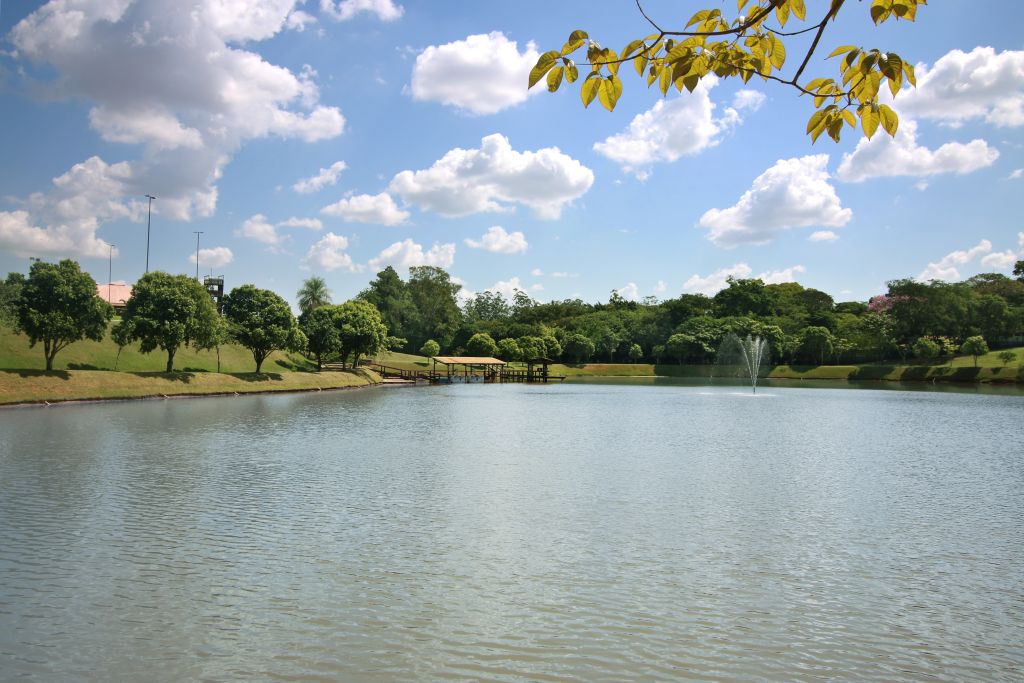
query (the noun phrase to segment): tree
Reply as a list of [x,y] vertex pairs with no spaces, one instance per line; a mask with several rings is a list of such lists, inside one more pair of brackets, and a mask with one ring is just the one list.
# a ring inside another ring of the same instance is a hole
[[332,300],[330,291],[328,288],[324,279],[317,276],[308,278],[304,281],[302,286],[297,293],[298,303],[301,313],[304,314],[310,312],[318,307],[330,304]]
[[503,360],[508,361],[514,361],[522,359],[522,351],[515,339],[507,338],[497,342],[498,350],[498,357]]
[[767,288],[761,279],[736,279],[731,276],[727,278],[728,286],[717,293],[713,298],[716,314],[722,317],[733,316],[765,316],[770,315],[774,312],[776,305],[776,295],[774,291]]
[[175,353],[183,346],[199,349],[212,349],[219,343],[223,333],[223,323],[209,294],[200,282],[186,275],[171,275],[164,272],[154,271],[144,275],[136,284],[123,312],[121,322],[114,327],[112,334],[114,341],[121,347],[138,340],[142,353],[149,353],[158,348],[167,353],[166,372],[172,372]]
[[382,320],[380,313],[371,303],[357,299],[353,299],[339,306],[335,318],[339,331],[343,364],[348,357],[352,355],[352,366],[357,367],[361,355],[374,355],[383,349],[388,335],[388,331]]
[[429,358],[432,358],[440,353],[440,346],[434,339],[429,339],[419,348],[419,353]]
[[338,307],[328,304],[315,307],[299,316],[299,325],[307,341],[307,349],[316,359],[318,370],[322,369],[323,357],[339,351],[341,344],[339,331],[335,321]]
[[560,357],[563,351],[561,344],[556,337],[549,334],[546,334],[541,338],[545,349],[544,356],[551,359],[556,359]]
[[443,348],[448,348],[461,322],[461,312],[456,297],[462,286],[452,282],[448,273],[441,268],[430,266],[410,267],[410,278],[407,286],[418,316],[415,326],[410,333],[401,335],[409,338],[414,348],[428,339],[436,339]]
[[492,357],[498,353],[498,347],[495,341],[489,334],[483,333],[477,333],[472,336],[467,343],[467,351],[471,356],[488,357]]
[[1016,279],[1020,281],[1024,282],[1024,260],[1017,260],[1012,272]]
[[[870,139],[880,125],[890,135],[895,136],[899,119],[893,109],[879,101],[883,85],[895,96],[906,82],[917,85],[912,63],[891,52],[848,45],[833,49],[828,58],[838,58],[839,78],[802,79],[825,31],[844,7],[845,0],[831,0],[817,22],[796,30],[785,29],[790,19],[806,21],[806,0],[738,0],[737,17],[730,19],[717,8],[699,10],[680,30],[665,30],[636,3],[642,17],[656,32],[628,43],[620,53],[602,46],[584,30],[572,31],[562,49],[543,52],[528,76],[528,87],[532,88],[543,79],[552,93],[565,81],[571,83],[578,79],[579,69],[571,55],[586,47],[583,65],[592,68],[581,84],[580,94],[585,108],[596,98],[609,111],[613,110],[624,88],[618,73],[624,63],[631,62],[638,75],[645,78],[649,87],[657,82],[663,97],[671,87],[692,92],[710,74],[722,79],[737,77],[746,82],[755,77],[782,84],[812,97],[816,110],[808,121],[807,132],[814,141],[824,132],[838,142],[844,125],[856,128],[858,117],[864,134]],[[915,20],[918,7],[927,0],[872,0],[869,12],[875,25],[891,19]],[[782,75],[787,59],[785,37],[805,33],[813,33],[813,39],[791,75]]]
[[274,292],[247,284],[235,288],[224,298],[224,315],[228,323],[229,336],[237,343],[252,352],[256,367],[255,372],[260,374],[263,361],[275,350],[300,351],[306,346],[306,340],[297,323],[287,302]]
[[628,351],[628,356],[631,362],[635,363],[643,357],[643,352],[642,348],[639,344],[633,343],[630,347]]
[[532,361],[544,357],[547,351],[545,341],[540,337],[527,335],[520,337],[516,340],[521,352],[521,359],[524,361]]
[[695,349],[702,350],[700,344],[693,335],[682,333],[677,333],[670,336],[664,345],[665,351],[670,357],[675,359],[680,364],[691,355],[693,354]]
[[392,336],[408,339],[414,349],[431,337],[415,338],[419,321],[419,314],[408,285],[399,276],[393,267],[389,266],[382,271],[378,272],[375,278],[357,297],[374,305],[380,313],[383,322]]
[[5,280],[0,281],[0,325],[16,329],[18,317],[18,304],[25,277],[21,273],[10,272]]
[[595,351],[595,344],[586,336],[579,333],[574,333],[565,337],[563,345],[563,353],[567,359],[573,362],[584,362],[588,361]]
[[827,328],[818,326],[809,326],[802,331],[800,341],[800,348],[801,352],[805,357],[817,360],[819,365],[824,364],[825,358],[833,353],[833,335]]
[[984,338],[979,335],[968,337],[960,347],[961,354],[972,355],[975,369],[977,366],[977,357],[989,353],[989,348]]
[[[54,358],[61,349],[81,339],[102,340],[113,313],[112,307],[97,296],[96,283],[88,273],[82,272],[78,263],[71,260],[63,260],[57,264],[36,261],[32,264],[28,278],[21,284],[14,278],[20,289],[17,301],[17,329],[28,336],[30,348],[42,341],[46,371],[52,371]],[[13,282],[10,275],[7,282]]]
[[937,357],[941,350],[939,343],[933,340],[921,336],[913,345],[912,350],[915,356],[923,360],[931,360]]
[[1005,366],[1014,361],[1016,356],[1014,352],[1009,350],[1004,350],[999,353],[998,356],[999,359],[1003,364]]
[[483,321],[494,321],[507,319],[511,313],[511,309],[504,296],[498,292],[484,291],[474,296],[465,302],[463,309],[467,321],[473,323]]

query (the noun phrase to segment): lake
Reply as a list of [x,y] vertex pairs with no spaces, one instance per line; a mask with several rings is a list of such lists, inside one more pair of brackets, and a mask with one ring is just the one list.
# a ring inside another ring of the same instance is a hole
[[38,680],[322,680],[326,681],[517,680],[1021,680],[1024,655],[1024,395],[763,387],[756,397],[731,387],[586,383],[557,385],[466,385],[0,410],[0,678]]

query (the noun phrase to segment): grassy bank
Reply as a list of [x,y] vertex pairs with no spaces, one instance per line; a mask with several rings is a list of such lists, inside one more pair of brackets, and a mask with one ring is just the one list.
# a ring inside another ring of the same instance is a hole
[[54,372],[46,373],[42,350],[39,346],[30,350],[26,337],[0,328],[0,405],[49,401],[54,402],[74,400],[137,398],[169,396],[322,390],[367,386],[381,382],[377,374],[364,369],[356,370],[315,372],[315,365],[299,354],[274,353],[263,364],[263,373],[255,375],[252,355],[244,348],[232,345],[221,347],[219,374],[217,352],[182,349],[175,357],[175,368],[181,371],[168,374],[163,372],[167,358],[161,351],[143,355],[136,347],[127,347],[118,355],[117,346],[108,338],[101,342],[82,341],[71,345],[57,354]]

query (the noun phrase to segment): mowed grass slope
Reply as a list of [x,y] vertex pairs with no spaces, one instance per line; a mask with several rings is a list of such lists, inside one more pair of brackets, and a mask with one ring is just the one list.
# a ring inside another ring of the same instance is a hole
[[118,358],[118,347],[108,338],[101,342],[81,341],[70,345],[56,355],[53,372],[46,373],[41,345],[29,349],[27,337],[0,328],[0,404],[97,399],[131,398],[286,391],[326,390],[371,385],[382,381],[377,374],[366,369],[316,372],[315,365],[299,354],[274,353],[263,363],[263,372],[257,376],[251,352],[241,347],[229,344],[220,349],[220,373],[217,372],[217,352],[182,349],[175,355],[175,373],[165,374],[166,354],[159,351],[143,355],[135,345],[123,349]]

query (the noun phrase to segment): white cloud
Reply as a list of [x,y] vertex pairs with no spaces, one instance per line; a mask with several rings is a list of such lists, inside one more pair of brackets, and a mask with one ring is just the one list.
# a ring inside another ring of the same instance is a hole
[[372,14],[382,21],[388,22],[396,20],[402,16],[404,9],[401,5],[397,5],[391,0],[320,0],[321,11],[334,20],[339,22],[351,20],[361,13]]
[[814,242],[831,242],[839,240],[839,235],[832,231],[825,230],[823,231],[814,231],[808,238],[808,240]]
[[668,284],[663,280],[659,280],[653,289],[654,294],[662,294],[666,292],[668,288]]
[[953,142],[945,144],[933,151],[916,143],[917,125],[915,121],[904,118],[894,138],[880,133],[871,139],[861,138],[852,154],[845,154],[835,174],[838,179],[848,182],[860,182],[872,178],[896,176],[926,176],[944,173],[966,174],[991,165],[999,156],[999,152],[979,138],[965,144]]
[[277,233],[275,225],[268,222],[263,214],[255,214],[244,221],[240,227],[233,232],[235,236],[248,238],[266,244],[273,246],[279,246],[287,238]]
[[1018,232],[1018,251],[1014,251],[1009,249],[1003,252],[994,252],[986,255],[981,260],[982,266],[1004,270],[1008,270],[1015,265],[1018,260],[1024,259],[1024,232]]
[[852,210],[842,207],[826,169],[828,155],[813,155],[779,161],[755,179],[751,188],[745,192],[734,206],[724,209],[713,208],[704,213],[699,222],[701,226],[709,229],[708,238],[717,245],[728,248],[743,244],[760,245],[769,243],[782,232],[792,228],[817,226],[838,227],[845,225],[853,216]]
[[288,29],[294,30],[300,33],[304,31],[306,27],[316,23],[316,18],[309,14],[300,10],[294,10],[288,16],[285,25]]
[[743,279],[750,276],[752,269],[745,263],[739,263],[732,266],[720,269],[704,277],[694,273],[682,286],[684,292],[705,294],[711,296],[728,286],[727,278]]
[[623,287],[615,290],[618,295],[629,301],[637,301],[639,298],[639,286],[634,282],[629,282]]
[[406,170],[396,174],[388,189],[408,202],[449,217],[463,216],[475,213],[508,211],[515,202],[530,207],[539,218],[558,219],[564,206],[586,193],[593,183],[594,176],[592,171],[556,148],[544,148],[537,151],[516,152],[504,135],[494,134],[483,138],[479,149],[468,150],[457,148],[449,151],[428,169],[416,171]]
[[777,271],[769,271],[761,273],[757,277],[762,280],[765,284],[779,284],[789,282],[796,282],[796,273],[806,273],[806,268],[801,265],[797,265]]
[[471,248],[482,249],[490,252],[508,254],[524,253],[529,246],[522,231],[516,231],[509,233],[500,226],[492,226],[479,240],[465,239],[465,244]]
[[711,101],[710,92],[719,82],[713,75],[700,82],[692,93],[683,94],[670,100],[660,100],[648,111],[633,118],[626,130],[593,145],[595,151],[619,163],[625,171],[633,173],[642,179],[647,178],[651,164],[662,162],[673,162],[683,156],[692,156],[718,144],[724,132],[741,122],[740,109],[757,110],[764,98],[763,94],[750,90],[742,90],[734,97],[734,106],[726,108],[720,117],[714,117],[715,104]]
[[991,251],[993,246],[989,240],[982,239],[977,245],[967,250],[960,250],[951,252],[938,261],[930,263],[917,277],[918,280],[925,281],[934,280],[955,281],[960,279],[960,273],[957,267],[966,265]]
[[409,212],[401,210],[390,195],[386,192],[376,195],[358,195],[341,200],[320,210],[322,214],[338,217],[347,222],[356,222],[394,226],[404,223],[410,216]]
[[517,275],[507,280],[498,281],[486,290],[492,292],[500,294],[507,300],[511,302],[513,300],[516,290],[527,292],[538,292],[544,289],[542,284],[525,285]]
[[551,272],[551,277],[558,278],[571,278],[578,277],[578,273],[572,273],[561,271]]
[[1012,127],[1024,125],[1024,51],[1006,51],[998,53],[991,47],[977,47],[971,51],[952,50],[930,67],[920,64],[916,66],[917,88],[907,88],[896,97],[899,111],[915,118],[930,118],[955,126],[971,119],[980,118],[999,127]]
[[277,224],[279,227],[302,228],[318,231],[322,229],[323,225],[319,219],[311,218],[302,218],[292,217]]
[[528,75],[540,56],[533,42],[527,44],[524,52],[520,53],[516,42],[508,40],[502,32],[493,32],[489,34],[471,35],[462,40],[436,46],[429,46],[418,55],[412,73],[411,92],[414,100],[439,102],[475,114],[492,114],[520,103],[542,91],[542,86],[527,91]]
[[[226,247],[216,247],[199,249],[199,262],[200,268],[219,268],[229,264],[234,261],[234,256],[231,250]],[[196,263],[196,252],[193,252],[188,258],[188,262],[193,265]]]
[[[748,264],[742,262],[720,269],[706,276],[695,274],[688,279],[683,285],[683,291],[691,293],[700,293],[711,297],[719,291],[728,287],[728,278],[739,279],[745,279],[750,278],[753,271]],[[786,282],[794,282],[796,274],[806,272],[806,268],[800,264],[791,267],[775,271],[766,271],[755,276],[766,284],[778,284]]]
[[[95,233],[105,222],[118,219],[145,220],[137,199],[150,192],[160,197],[153,205],[154,214],[173,221],[213,215],[217,200],[217,182],[233,154],[250,139],[272,136],[318,142],[341,134],[345,121],[338,108],[321,105],[313,69],[306,67],[297,73],[270,63],[256,52],[238,47],[245,42],[265,40],[286,29],[297,0],[248,0],[242,8],[237,0],[154,0],[147,2],[109,1],[105,2],[47,2],[16,24],[8,35],[20,58],[46,67],[54,77],[35,84],[44,97],[87,102],[91,127],[106,141],[138,146],[138,158],[109,165],[97,156],[75,165],[45,192],[33,194],[25,204],[32,226],[51,233],[51,242],[70,240],[76,256],[96,255],[88,246],[96,242]],[[85,191],[85,199],[69,195],[68,178]],[[36,233],[20,233],[31,242]]]
[[294,191],[303,194],[313,193],[326,187],[335,185],[340,174],[347,168],[347,164],[343,161],[337,161],[327,168],[321,168],[317,174],[308,178],[301,179],[295,183],[292,187]]
[[445,244],[435,244],[425,252],[422,246],[411,239],[406,239],[401,242],[397,242],[382,250],[378,256],[370,260],[369,265],[375,273],[390,265],[399,270],[407,269],[414,266],[435,266],[443,268],[449,268],[454,261],[455,245],[451,243]]
[[360,270],[359,266],[354,265],[351,256],[344,251],[348,248],[348,241],[346,237],[328,231],[317,243],[310,247],[304,259],[304,264],[307,268],[321,270],[329,272],[340,268],[344,268],[354,272]]
[[536,277],[540,277],[544,275],[543,271],[539,268],[535,268],[531,270],[531,276]]
[[1017,168],[1012,171],[1008,177],[1008,179],[1019,179],[1024,177],[1024,168]]

